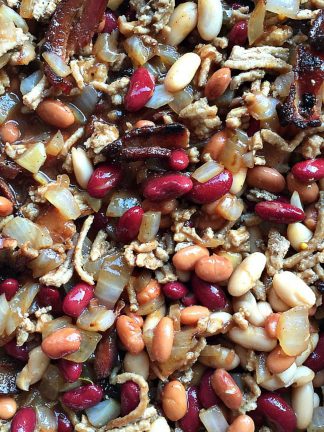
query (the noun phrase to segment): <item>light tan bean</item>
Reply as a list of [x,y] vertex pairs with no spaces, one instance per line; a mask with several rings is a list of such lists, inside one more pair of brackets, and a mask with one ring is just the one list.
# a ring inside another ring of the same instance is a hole
[[81,334],[79,330],[75,328],[63,328],[58,330],[57,330],[45,338],[42,343],[42,349],[47,356],[53,359],[58,359],[63,357],[74,352],[78,351],[81,345]]
[[308,243],[309,241],[313,236],[313,232],[302,223],[298,222],[290,224],[289,224],[287,228],[287,237],[290,242],[292,247],[297,251],[298,251],[302,250],[301,245],[304,243]]
[[117,318],[116,325],[117,332],[120,339],[123,344],[130,353],[136,354],[140,353],[144,348],[144,343],[141,329],[133,319],[125,315],[122,315]]
[[21,134],[18,126],[16,122],[12,121],[6,121],[0,128],[0,137],[3,142],[11,144],[18,140]]
[[206,153],[210,154],[210,155],[213,160],[217,160],[219,156],[223,150],[225,146],[227,138],[227,133],[226,129],[223,130],[219,132],[218,132],[212,136],[204,147],[203,151],[203,155],[208,154]]
[[125,372],[128,372],[135,373],[142,376],[146,381],[149,375],[149,359],[148,354],[144,351],[141,352],[137,354],[135,354],[128,352],[126,353],[123,364]]
[[255,282],[259,279],[265,267],[266,261],[265,255],[259,252],[254,252],[242,261],[242,262],[234,271],[231,276],[229,280],[228,287],[228,292],[233,296],[240,296],[244,294],[250,290],[254,286]]
[[273,278],[273,288],[280,299],[285,303],[291,307],[300,306],[306,306],[310,308],[315,304],[316,300],[315,294],[312,290],[303,280],[293,273],[288,271],[284,271],[275,275]]
[[277,342],[274,338],[269,338],[264,328],[250,325],[244,330],[238,327],[232,327],[227,334],[230,340],[248,349],[253,349],[257,351],[261,351],[268,352],[272,351],[275,347]]
[[227,280],[231,275],[233,271],[233,267],[231,261],[224,257],[214,254],[208,258],[208,256],[200,258],[197,262],[195,266],[195,272],[198,277],[205,281],[213,283],[221,282]]
[[0,396],[0,419],[3,420],[8,420],[12,418],[15,414],[17,410],[17,406],[16,401],[12,397],[6,396]]
[[307,429],[312,419],[313,413],[313,408],[314,390],[313,385],[311,382],[299,387],[297,387],[292,389],[292,398],[291,396],[292,407],[295,412],[297,420],[297,428],[303,430]]
[[242,296],[238,297],[234,297],[232,301],[234,311],[239,313],[239,310],[243,308],[248,314],[247,318],[250,323],[256,326],[263,326],[265,319],[263,315],[260,312],[255,298],[251,292],[248,292]]
[[208,317],[210,314],[210,312],[208,308],[203,306],[190,306],[181,310],[180,319],[182,324],[187,325],[196,325],[199,320],[199,319]]
[[37,347],[30,351],[29,356],[28,362],[17,376],[16,381],[17,387],[25,391],[29,390],[30,386],[34,384],[40,380],[45,372],[50,362],[50,360],[43,350],[41,346],[37,346]]
[[172,261],[177,270],[184,271],[189,271],[194,270],[196,264],[202,257],[209,256],[209,252],[208,249],[197,245],[189,246],[179,250],[173,257]]
[[205,96],[210,100],[214,100],[224,94],[229,85],[231,81],[231,71],[228,67],[223,67],[212,74],[212,75],[208,80],[205,87]]
[[297,191],[303,204],[310,204],[316,201],[319,193],[319,189],[317,184],[315,183],[317,182],[305,183],[301,182],[294,177],[292,173],[287,174],[287,186],[290,193]]
[[310,230],[315,231],[317,223],[318,217],[318,212],[315,206],[315,204],[310,204],[305,210],[305,218],[303,222]]
[[162,404],[163,410],[167,418],[172,421],[177,421],[181,419],[185,415],[187,411],[187,400],[186,393],[185,389],[183,385],[180,381],[174,380],[176,381],[171,381],[164,387],[162,395]]
[[236,368],[240,363],[240,359],[233,349],[226,348],[220,345],[207,345],[203,350],[200,355],[199,360],[203,365],[213,368],[222,368],[228,371]]
[[166,44],[170,45],[175,46],[179,45],[191,32],[196,27],[198,18],[198,12],[196,3],[190,1],[179,4],[174,10],[170,18],[168,25],[170,27],[170,31],[166,39]]
[[268,191],[274,193],[278,193],[282,192],[285,187],[285,179],[282,174],[281,174],[274,168],[263,166],[257,166],[248,170],[247,177],[247,183],[249,186],[267,190]]
[[234,380],[231,376],[226,370],[222,369],[217,369],[213,374],[211,378],[211,385],[215,392],[220,398],[227,407],[231,409],[238,409],[241,404],[243,399],[241,390],[237,385]]
[[169,359],[172,350],[174,337],[174,333],[173,320],[168,317],[163,317],[155,329],[152,344],[152,354],[155,360],[161,363],[165,362]]
[[186,53],[179,58],[171,67],[167,73],[164,82],[165,87],[167,91],[172,92],[176,92],[181,90],[185,88],[192,80],[200,65],[201,61],[200,57],[194,53]]
[[59,100],[47,99],[41,102],[38,106],[36,111],[40,118],[45,122],[55,127],[62,129],[68,128],[74,123],[75,119],[72,110],[66,105]]
[[239,415],[232,423],[227,430],[227,432],[253,432],[255,431],[255,427],[253,419],[247,415]]
[[267,358],[266,363],[267,366],[270,372],[274,374],[278,374],[288,369],[294,362],[296,357],[286,355],[280,346],[279,345],[272,351],[271,351]]
[[0,196],[0,217],[5,217],[11,215],[13,212],[13,203],[8,199],[2,196]]
[[234,195],[237,195],[241,193],[246,179],[247,173],[247,168],[243,167],[236,173],[233,173],[233,182],[231,188],[229,192]]
[[210,41],[214,39],[218,35],[220,31],[222,26],[223,16],[223,11],[222,4],[220,0],[198,0],[198,23],[197,25],[198,31],[202,39],[206,41]]

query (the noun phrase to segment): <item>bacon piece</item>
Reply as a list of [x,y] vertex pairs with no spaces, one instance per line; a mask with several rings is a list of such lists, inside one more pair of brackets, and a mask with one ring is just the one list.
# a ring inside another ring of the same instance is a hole
[[320,11],[317,17],[314,21],[310,30],[309,35],[309,40],[311,45],[315,50],[320,51],[324,51],[324,10]]

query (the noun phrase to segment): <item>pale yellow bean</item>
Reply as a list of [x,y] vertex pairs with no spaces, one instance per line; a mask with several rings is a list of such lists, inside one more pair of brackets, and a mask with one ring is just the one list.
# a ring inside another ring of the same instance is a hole
[[203,40],[210,41],[217,37],[220,31],[222,26],[223,16],[223,10],[221,0],[198,0],[198,23],[197,27],[200,35]]
[[247,318],[250,323],[256,326],[263,326],[265,321],[265,317],[261,313],[258,308],[258,306],[255,298],[251,292],[248,292],[242,296],[238,297],[234,297],[232,301],[234,311],[239,313],[239,310],[243,308],[248,314]]
[[313,232],[303,224],[299,222],[295,222],[297,223],[290,224],[288,225],[287,230],[287,237],[290,242],[292,247],[297,251],[298,251],[302,250],[301,245],[304,243],[308,244],[309,240],[313,237]]
[[267,294],[268,296],[268,300],[274,312],[284,312],[291,308],[279,298],[274,289],[275,288],[270,288],[270,289]]
[[178,45],[193,31],[197,24],[198,12],[196,3],[190,1],[179,4],[174,10],[172,14],[168,23],[170,30],[166,39],[166,44],[174,46]]
[[200,57],[194,53],[186,53],[179,58],[171,67],[167,73],[164,82],[165,87],[167,91],[172,92],[176,92],[181,90],[185,88],[192,80],[200,65],[201,61]]
[[306,306],[310,308],[315,304],[316,300],[315,294],[312,290],[303,280],[293,273],[289,271],[285,271],[275,275],[273,278],[273,288],[280,299],[290,307],[301,306]]
[[315,373],[311,369],[306,366],[302,366],[304,365],[298,367],[294,376],[292,386],[294,387],[298,387],[306,384],[310,382],[312,382],[315,377]]
[[297,419],[297,429],[305,430],[309,425],[312,419],[313,414],[313,410],[314,390],[313,385],[311,382],[299,387],[297,387],[292,389],[292,398],[291,396],[292,407],[295,412]]
[[242,262],[234,271],[231,276],[229,280],[228,287],[228,292],[233,296],[240,296],[244,294],[250,290],[255,284],[255,283],[260,277],[265,267],[266,261],[265,255],[259,252],[255,252],[247,257]]
[[256,327],[250,324],[247,329],[244,330],[238,327],[232,327],[227,334],[230,340],[248,349],[252,349],[258,351],[271,352],[275,347],[277,342],[276,339],[270,338],[267,334],[264,328],[260,327]]

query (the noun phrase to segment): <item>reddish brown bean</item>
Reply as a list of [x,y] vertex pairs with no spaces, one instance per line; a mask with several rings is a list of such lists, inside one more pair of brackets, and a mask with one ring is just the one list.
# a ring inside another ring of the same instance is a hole
[[173,320],[168,317],[163,317],[160,321],[155,329],[152,344],[152,354],[155,360],[160,363],[166,362],[170,357],[173,345],[174,335]]
[[116,327],[118,335],[121,341],[128,351],[134,354],[138,354],[140,352],[144,349],[144,343],[141,328],[134,319],[125,315],[122,315],[117,318]]
[[285,187],[285,179],[276,169],[264,166],[257,166],[248,170],[247,175],[247,183],[249,186],[267,190],[268,191],[274,193],[279,193],[283,191]]
[[81,334],[79,330],[75,328],[63,328],[55,331],[44,339],[42,343],[42,349],[46,355],[50,358],[54,359],[58,359],[63,357],[74,352],[78,351],[81,345]]
[[208,249],[197,245],[192,245],[194,246],[189,246],[179,250],[173,257],[172,261],[177,270],[184,271],[189,271],[194,269],[196,264],[201,258],[210,256]]
[[227,132],[228,131],[225,130],[218,132],[211,137],[207,143],[203,150],[203,155],[209,153],[212,159],[214,160],[218,160],[218,158],[225,146],[227,138]]
[[231,275],[233,271],[233,266],[230,260],[224,257],[214,254],[209,257],[203,257],[198,260],[195,266],[195,272],[198,277],[207,282],[215,283],[224,281],[228,279]]
[[51,125],[60,129],[64,129],[70,127],[74,123],[75,119],[72,111],[69,107],[59,100],[47,99],[41,102],[38,106],[36,111],[40,118],[45,122]]
[[18,140],[21,134],[17,123],[13,121],[6,121],[0,128],[0,137],[3,142],[11,144]]
[[11,215],[13,212],[13,203],[8,199],[2,196],[0,196],[0,217],[5,217]]
[[205,89],[205,95],[209,100],[213,100],[219,97],[225,92],[231,81],[231,70],[227,67],[223,67],[215,72],[208,80]]
[[233,409],[238,409],[241,404],[243,399],[241,390],[237,385],[229,373],[224,369],[217,369],[214,373],[211,379],[211,383],[214,390],[219,397],[228,408]]
[[318,197],[319,191],[318,185],[315,182],[307,183],[302,182],[293,176],[292,172],[287,175],[287,186],[290,193],[297,191],[299,194],[301,201],[305,204],[310,204],[316,201]]

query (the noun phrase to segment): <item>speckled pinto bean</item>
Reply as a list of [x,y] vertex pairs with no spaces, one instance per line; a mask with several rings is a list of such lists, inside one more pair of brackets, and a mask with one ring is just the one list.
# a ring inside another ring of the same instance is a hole
[[161,201],[169,199],[177,198],[187,193],[192,189],[193,185],[192,180],[186,176],[181,174],[166,174],[159,177],[155,177],[148,180],[144,186],[143,195],[148,199],[154,201]]
[[45,122],[51,125],[60,129],[64,129],[70,127],[74,123],[75,119],[72,111],[69,107],[59,100],[47,99],[41,102],[38,106],[36,111],[40,118]]
[[258,398],[257,403],[257,412],[261,413],[268,421],[276,427],[278,432],[295,432],[296,428],[296,415],[291,407],[282,397],[274,393],[268,392],[263,394]]
[[167,418],[172,421],[177,421],[181,419],[186,414],[187,410],[187,397],[185,389],[183,385],[180,381],[174,380],[176,381],[171,381],[164,387],[162,395],[162,404],[163,410]]
[[238,409],[240,406],[243,400],[241,391],[229,373],[224,369],[217,369],[214,373],[211,378],[211,384],[214,390],[217,395],[229,409]]
[[193,245],[195,246],[190,246],[180,249],[173,257],[172,261],[177,270],[184,271],[190,271],[194,269],[196,264],[201,258],[210,256],[208,249],[197,245]]

